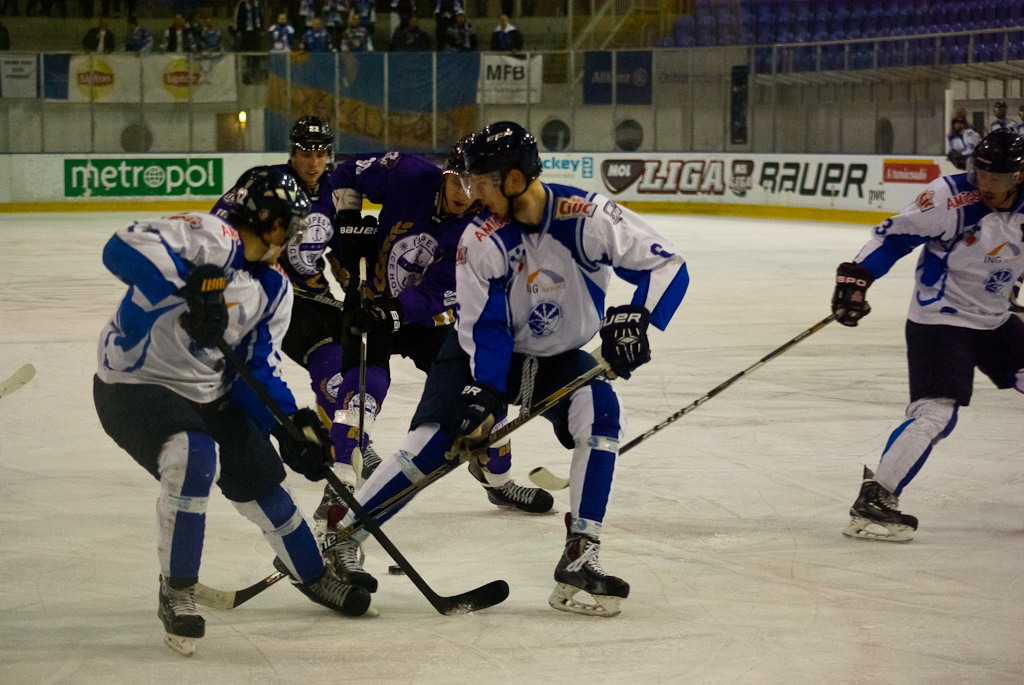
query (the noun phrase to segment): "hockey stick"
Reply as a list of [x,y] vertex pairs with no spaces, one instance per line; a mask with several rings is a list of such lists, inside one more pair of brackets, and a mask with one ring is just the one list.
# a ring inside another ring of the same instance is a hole
[[[820,330],[837,318],[837,314],[832,314],[801,333],[763,357],[759,361],[728,379],[689,405],[671,415],[661,422],[644,433],[631,440],[619,449],[619,455],[623,454],[692,411],[720,393],[740,379],[748,375],[808,337]],[[559,477],[544,467],[537,467],[530,472],[529,477],[538,486],[548,490],[559,490],[569,487],[569,480]]]
[[[198,583],[196,593],[196,601],[206,606],[218,609],[229,609],[234,608],[247,601],[283,578],[282,574],[274,573],[253,585],[236,591],[220,590]],[[520,418],[492,434],[489,440],[489,444],[497,442],[530,419],[551,408],[562,399],[602,373],[604,369],[604,365],[599,365],[569,383],[534,406],[534,410],[529,416]],[[447,461],[436,469],[373,509],[369,514],[374,520],[386,514],[410,499],[423,489],[460,466],[461,462]],[[363,527],[361,519],[335,534],[337,541],[341,541]],[[330,551],[331,547],[327,547],[324,552]]]
[[36,372],[35,368],[32,364],[28,363],[22,366],[9,377],[0,384],[0,397],[6,396],[14,392],[19,389],[27,383],[34,377]]
[[344,302],[336,299],[326,294],[317,294],[298,289],[294,289],[293,293],[296,298],[313,301],[340,309],[344,309]]
[[[331,469],[324,467],[323,472],[327,480],[367,529],[438,612],[444,615],[456,615],[481,610],[502,602],[509,595],[509,587],[504,580],[495,581],[461,594],[447,597],[438,595],[423,579],[384,533],[376,522],[367,512]],[[218,348],[237,373],[253,390],[273,415],[276,420],[294,439],[303,440],[308,439],[284,413],[280,406],[221,336],[217,343]]]
[[[364,438],[367,361],[367,333],[362,331],[360,339],[360,359],[358,383],[359,403],[358,435],[357,446],[353,453],[357,451],[358,469],[353,461],[352,465],[354,471],[361,476],[362,472],[362,447]],[[359,261],[359,272],[360,308],[365,307],[366,297],[367,261],[365,257],[361,257]]]

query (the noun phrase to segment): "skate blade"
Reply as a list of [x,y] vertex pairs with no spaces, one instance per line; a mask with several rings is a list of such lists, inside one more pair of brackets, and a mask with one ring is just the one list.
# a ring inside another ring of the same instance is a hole
[[171,634],[165,632],[164,637],[164,642],[175,651],[185,657],[192,657],[195,652],[197,644],[197,638],[191,637],[185,637]]
[[852,539],[869,540],[897,543],[907,543],[913,540],[913,530],[908,526],[896,524],[882,524],[859,517],[851,517],[851,522],[843,532],[844,536]]
[[[562,583],[557,583],[554,590],[549,598],[549,604],[552,608],[562,611],[592,616],[609,617],[617,616],[621,611],[621,597],[602,595],[590,595],[581,589]],[[575,600],[575,595],[581,592],[595,601],[591,605]]]

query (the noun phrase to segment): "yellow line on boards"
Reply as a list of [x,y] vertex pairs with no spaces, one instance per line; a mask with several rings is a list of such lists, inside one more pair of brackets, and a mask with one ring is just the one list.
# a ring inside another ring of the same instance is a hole
[[626,201],[619,203],[638,213],[659,213],[734,216],[743,216],[757,218],[777,218],[781,219],[871,224],[878,224],[895,213],[847,210],[776,206],[715,203]]

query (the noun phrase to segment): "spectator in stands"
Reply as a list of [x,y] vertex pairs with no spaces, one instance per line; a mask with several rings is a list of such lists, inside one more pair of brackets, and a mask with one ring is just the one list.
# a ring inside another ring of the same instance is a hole
[[1007,110],[1007,105],[1006,101],[999,101],[994,104],[993,109],[996,118],[990,123],[989,132],[1005,128],[1013,129],[1012,124],[1008,121],[1006,116]]
[[288,22],[286,12],[279,12],[276,23],[268,29],[268,33],[270,40],[270,52],[291,52],[294,40],[295,30]]
[[416,14],[416,7],[415,0],[391,0],[390,8],[391,30],[392,42],[398,35],[398,33],[407,27],[412,16]]
[[112,53],[115,49],[115,39],[113,34],[109,29],[109,19],[106,17],[101,17],[98,22],[98,26],[92,28],[87,32],[82,41],[83,49],[87,52],[91,52]]
[[2,19],[0,19],[0,51],[5,51],[11,49],[10,35],[8,30],[3,24]]
[[173,53],[182,54],[195,51],[195,43],[193,30],[186,22],[183,16],[179,14],[174,17],[171,26],[166,29],[163,33],[161,44],[161,51],[165,53]]
[[467,20],[464,12],[460,11],[456,14],[454,23],[450,25],[446,33],[446,49],[450,51],[473,51],[477,49],[477,37],[475,32]]
[[354,12],[358,15],[360,26],[365,29],[371,37],[374,33],[375,27],[376,13],[374,0],[350,0],[350,11]]
[[341,50],[344,52],[372,52],[373,48],[372,39],[367,29],[360,25],[360,16],[354,11],[349,12],[348,27],[344,33],[341,42]]
[[522,50],[523,44],[523,40],[521,34],[515,26],[510,23],[508,15],[502,14],[499,19],[499,24],[494,30],[491,35],[490,46],[490,50],[494,51],[518,53]]
[[[300,0],[298,14],[298,18],[296,28],[297,33],[300,37],[304,37],[306,30],[312,26],[313,20],[316,16],[315,5],[313,0]],[[300,38],[300,44],[303,42]]]
[[392,40],[391,49],[397,51],[431,51],[431,43],[429,34],[420,27],[419,16],[413,15],[408,18],[408,24],[403,28],[399,29]]
[[242,52],[259,52],[261,48],[262,22],[260,0],[240,0],[236,8],[234,24],[237,38],[238,50]]
[[212,16],[206,16],[202,20],[195,33],[195,38],[198,49],[202,52],[207,54],[223,52],[221,32],[214,25]]
[[973,153],[975,148],[981,139],[978,133],[969,126],[966,117],[959,115],[952,119],[952,131],[947,137],[947,158],[957,169],[965,170],[967,161]]
[[344,0],[325,0],[323,5],[324,25],[331,34],[333,45],[340,46],[346,28],[345,9],[345,5]]
[[153,49],[154,41],[152,36],[148,30],[140,26],[139,22],[135,16],[129,16],[127,20],[127,32],[125,38],[125,51],[141,55],[150,54]]
[[323,27],[323,23],[320,17],[314,17],[302,36],[301,45],[302,50],[308,53],[323,53],[335,51],[333,41],[329,31]]
[[446,49],[447,31],[451,23],[453,23],[457,14],[464,11],[463,5],[461,0],[437,0],[434,11],[435,23],[435,43],[437,51],[442,51]]

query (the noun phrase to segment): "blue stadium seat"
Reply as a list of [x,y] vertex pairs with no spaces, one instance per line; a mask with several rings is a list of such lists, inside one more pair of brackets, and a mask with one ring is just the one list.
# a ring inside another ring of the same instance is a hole
[[740,44],[749,45],[757,42],[757,19],[755,14],[751,13],[745,13],[740,15],[738,36]]
[[762,44],[771,44],[776,42],[776,18],[769,3],[761,3],[758,11],[757,20],[757,43]]
[[772,72],[772,48],[762,47],[754,49],[754,72],[761,74],[768,74]]
[[844,44],[831,44],[822,46],[821,63],[820,69],[824,71],[844,70],[845,52]]
[[656,47],[663,48],[668,48],[675,47],[675,43],[673,38],[665,36],[658,39],[656,43]]
[[694,44],[693,29],[693,22],[691,17],[681,17],[674,23],[673,40],[676,46],[681,47],[689,47]]
[[1009,33],[1009,51],[1008,58],[1011,60],[1024,60],[1024,31],[1015,31]]

